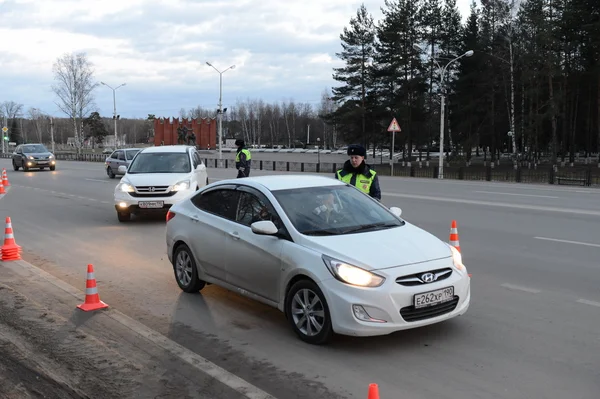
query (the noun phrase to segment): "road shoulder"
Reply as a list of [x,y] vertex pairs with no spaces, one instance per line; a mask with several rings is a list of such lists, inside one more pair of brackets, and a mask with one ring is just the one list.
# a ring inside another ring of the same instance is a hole
[[[4,381],[0,388],[0,397],[19,398],[39,397],[68,398],[160,397],[201,398],[273,398],[264,392],[193,353],[112,308],[85,313],[75,307],[85,299],[82,292],[24,261],[0,262],[0,368],[0,378]],[[81,284],[85,286],[85,273]]]

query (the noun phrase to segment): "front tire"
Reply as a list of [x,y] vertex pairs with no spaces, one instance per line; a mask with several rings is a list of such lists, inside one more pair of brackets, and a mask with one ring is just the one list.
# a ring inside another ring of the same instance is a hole
[[51,166],[49,167],[50,171],[55,171],[56,167],[57,166]]
[[131,217],[131,214],[128,212],[117,212],[117,214],[119,222],[126,222],[130,221]]
[[115,172],[113,172],[111,167],[108,167],[107,170],[107,174],[109,178],[114,179],[116,175],[113,173]]
[[286,297],[286,313],[293,330],[298,336],[302,340],[310,344],[321,345],[330,341],[333,335],[333,331],[330,314],[325,297],[317,284],[310,280],[300,280],[291,287]]
[[14,171],[18,171],[19,170],[19,166],[17,166],[14,160],[12,162]]
[[178,246],[173,257],[173,267],[176,280],[181,290],[187,293],[194,293],[203,289],[206,283],[198,278],[198,273],[194,258],[188,246],[183,244]]

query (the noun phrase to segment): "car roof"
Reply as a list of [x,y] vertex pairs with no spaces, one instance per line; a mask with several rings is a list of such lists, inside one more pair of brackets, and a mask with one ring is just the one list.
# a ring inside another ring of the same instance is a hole
[[260,185],[271,191],[302,188],[319,187],[337,185],[342,186],[344,183],[332,177],[302,174],[295,174],[287,175],[271,175],[248,177],[241,179],[232,179],[219,181],[223,183],[229,184],[233,183],[237,184],[241,183],[245,183],[252,186]]
[[160,146],[148,147],[144,148],[141,152],[146,153],[186,153],[189,148],[193,148],[192,146],[182,145],[168,145],[166,146]]

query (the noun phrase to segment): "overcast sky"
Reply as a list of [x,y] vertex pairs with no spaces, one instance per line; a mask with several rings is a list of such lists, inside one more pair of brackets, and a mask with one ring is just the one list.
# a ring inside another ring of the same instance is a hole
[[[336,0],[0,0],[0,101],[14,101],[24,104],[24,112],[34,106],[49,114],[63,116],[54,103],[52,66],[58,56],[68,52],[86,52],[94,67],[96,80],[105,82],[113,87],[127,83],[117,90],[117,113],[124,117],[146,117],[150,112],[159,116],[178,116],[180,108],[189,109],[196,106],[216,109],[219,95],[219,74],[206,64],[207,60],[220,70],[237,65],[223,74],[223,107],[234,105],[237,99],[260,98],[268,102],[288,100],[318,104],[323,90],[337,84],[332,78],[332,67],[340,65],[334,54],[340,51],[339,35],[360,6],[360,1]],[[100,85],[95,92],[95,101],[101,116],[112,116],[113,107],[112,90]],[[364,0],[366,7],[376,20],[380,19],[384,0]],[[456,0],[463,19],[468,15],[470,0]]]

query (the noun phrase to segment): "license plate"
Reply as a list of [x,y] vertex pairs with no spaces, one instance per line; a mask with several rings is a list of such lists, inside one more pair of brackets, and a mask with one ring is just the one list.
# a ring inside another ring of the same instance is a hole
[[38,164],[46,164],[49,162],[47,161],[37,161]]
[[414,307],[418,309],[439,304],[453,300],[454,294],[454,287],[446,287],[446,288],[414,295]]
[[162,208],[163,206],[163,201],[146,201],[144,202],[139,202],[138,205],[141,208]]

